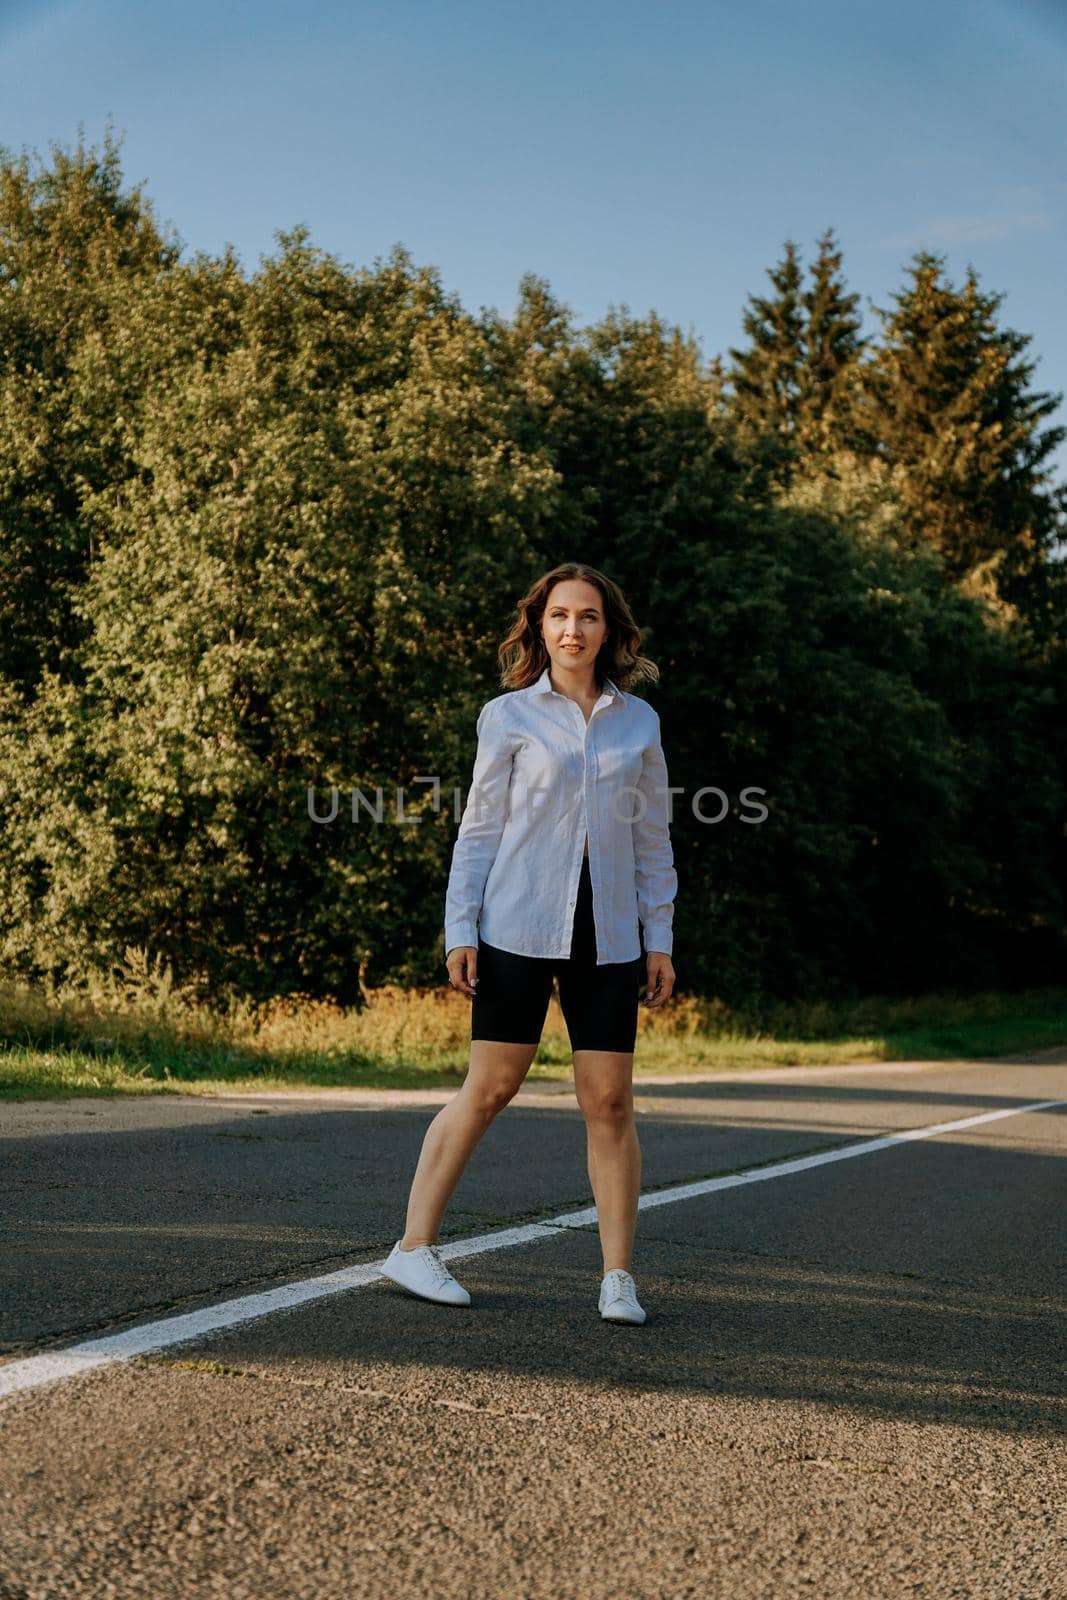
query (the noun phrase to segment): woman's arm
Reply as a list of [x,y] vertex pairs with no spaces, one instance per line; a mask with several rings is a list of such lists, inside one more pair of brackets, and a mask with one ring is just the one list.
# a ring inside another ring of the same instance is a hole
[[656,719],[654,737],[643,753],[642,771],[637,786],[639,797],[634,806],[633,839],[639,918],[642,926],[646,953],[659,952],[671,956],[673,941],[673,907],[678,883],[669,831],[669,803],[667,769],[662,749],[659,716],[652,710]]
[[477,721],[478,746],[469,793],[454,846],[445,902],[445,955],[458,946],[478,946],[477,926],[486,881],[497,853],[506,822],[508,794],[512,773],[515,745],[502,724],[500,698],[484,704]]

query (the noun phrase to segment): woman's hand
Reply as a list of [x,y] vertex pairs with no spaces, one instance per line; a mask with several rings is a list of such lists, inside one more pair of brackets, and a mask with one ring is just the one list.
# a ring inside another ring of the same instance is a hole
[[670,956],[663,952],[646,952],[647,974],[647,986],[640,1000],[647,1010],[663,1005],[670,997],[674,988],[676,976]]
[[477,964],[478,954],[477,947],[457,946],[447,954],[446,964],[450,982],[457,991],[473,997],[477,980]]

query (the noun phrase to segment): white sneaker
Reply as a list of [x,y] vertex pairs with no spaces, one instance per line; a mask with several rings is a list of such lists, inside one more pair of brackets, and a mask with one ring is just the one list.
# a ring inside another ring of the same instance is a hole
[[622,1269],[612,1269],[603,1278],[599,1300],[600,1315],[605,1320],[638,1324],[646,1322],[646,1314],[638,1302],[635,1283],[630,1273]]
[[398,1239],[391,1253],[380,1266],[381,1274],[410,1293],[436,1302],[455,1305],[470,1305],[471,1295],[455,1279],[441,1260],[439,1244],[422,1245],[411,1250],[402,1250]]

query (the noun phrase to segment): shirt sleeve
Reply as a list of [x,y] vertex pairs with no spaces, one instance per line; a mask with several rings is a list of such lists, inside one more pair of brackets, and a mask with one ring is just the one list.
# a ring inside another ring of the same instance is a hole
[[669,831],[669,802],[667,769],[662,749],[659,715],[655,713],[655,728],[652,740],[643,753],[642,771],[637,786],[641,798],[636,801],[633,834],[638,909],[646,953],[654,951],[671,955],[673,947],[673,908],[678,883]]
[[445,957],[457,946],[478,946],[478,924],[485,885],[504,831],[515,748],[499,714],[501,702],[494,700],[484,704],[477,721],[478,744],[469,793],[454,845],[445,903]]

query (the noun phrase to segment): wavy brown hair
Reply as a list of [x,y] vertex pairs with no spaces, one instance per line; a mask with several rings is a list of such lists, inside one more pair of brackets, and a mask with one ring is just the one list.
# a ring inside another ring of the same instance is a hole
[[517,619],[498,648],[502,686],[506,689],[521,689],[535,683],[551,661],[541,633],[541,623],[552,588],[559,582],[571,579],[585,580],[600,592],[608,633],[593,665],[596,684],[602,689],[608,677],[623,691],[637,684],[659,682],[659,669],[653,661],[641,654],[641,633],[619,586],[599,570],[578,561],[559,564],[537,580],[516,604]]

